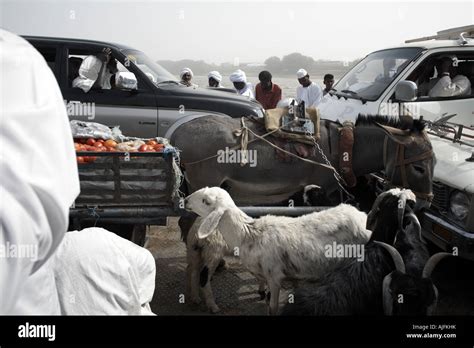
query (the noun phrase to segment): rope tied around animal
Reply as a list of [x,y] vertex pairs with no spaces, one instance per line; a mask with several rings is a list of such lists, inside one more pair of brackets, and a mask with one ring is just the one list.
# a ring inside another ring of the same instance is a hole
[[[233,131],[233,133],[236,137],[240,137],[240,144],[230,148],[230,150],[236,150],[240,148],[245,154],[248,149],[248,144],[261,140],[274,148],[290,156],[305,162],[331,170],[338,186],[347,196],[349,201],[355,197],[345,189],[344,185],[347,185],[336,169],[331,163],[314,137],[314,136],[309,133],[305,134],[312,139],[314,146],[318,151],[325,163],[319,162],[305,158],[284,149],[274,144],[268,140],[266,138],[280,130],[289,124],[283,124],[278,128],[262,135],[257,134],[246,125],[245,121],[245,117],[241,117],[241,127]],[[185,163],[186,166],[204,162],[205,161],[218,157],[219,153],[216,154],[197,161]],[[243,156],[240,164],[243,166],[248,163],[247,157]],[[249,133],[253,135],[254,139],[249,140]]]

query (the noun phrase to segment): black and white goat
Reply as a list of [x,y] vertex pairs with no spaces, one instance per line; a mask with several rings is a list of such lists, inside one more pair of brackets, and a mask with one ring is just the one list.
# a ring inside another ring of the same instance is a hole
[[434,254],[431,259],[421,237],[420,225],[412,209],[416,198],[410,190],[393,189],[383,193],[376,199],[367,219],[367,227],[373,231],[370,240],[365,246],[365,257],[362,262],[352,259],[345,259],[333,270],[315,282],[305,284],[294,292],[294,303],[288,303],[282,310],[282,315],[346,315],[369,314],[431,314],[436,306],[437,290],[430,278],[432,271],[440,260],[450,254],[444,253]]
[[326,272],[337,260],[326,257],[325,252],[326,246],[335,242],[339,244],[349,244],[366,243],[371,234],[366,228],[367,215],[351,206],[344,204],[321,212],[317,212],[294,218],[290,217],[269,215],[254,219],[250,217],[240,210],[226,191],[218,187],[205,188],[195,192],[185,199],[185,207],[204,218],[198,227],[197,234],[201,240],[219,231],[228,246],[239,249],[240,258],[244,266],[261,282],[266,282],[271,292],[270,307],[270,314],[277,314],[279,294],[283,280],[298,280],[316,279]]
[[[216,313],[220,310],[215,301],[211,285],[211,280],[216,270],[225,264],[223,257],[234,255],[233,251],[228,247],[220,232],[214,233],[203,239],[198,238],[197,232],[203,219],[199,217],[181,217],[178,222],[181,232],[181,237],[186,245],[187,264],[186,273],[186,296],[192,304],[197,304],[201,302],[201,294],[207,307],[211,313]],[[307,185],[304,190],[295,194],[287,201],[280,203],[284,206],[290,202],[296,206],[305,205],[313,206],[325,204],[325,193],[320,186],[314,185]],[[264,281],[259,281],[259,287],[258,291],[261,300],[265,298],[266,285]]]

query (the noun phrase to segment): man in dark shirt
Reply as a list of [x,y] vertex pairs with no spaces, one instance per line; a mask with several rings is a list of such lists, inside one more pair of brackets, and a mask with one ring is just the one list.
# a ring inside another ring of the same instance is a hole
[[282,98],[282,92],[280,87],[272,82],[272,76],[270,72],[266,71],[261,71],[258,77],[261,82],[256,85],[255,92],[256,100],[262,105],[264,109],[274,109]]
[[330,91],[334,89],[332,88],[334,83],[334,76],[331,74],[326,74],[324,77],[323,82],[325,86],[325,87],[323,90],[323,96],[330,92]]

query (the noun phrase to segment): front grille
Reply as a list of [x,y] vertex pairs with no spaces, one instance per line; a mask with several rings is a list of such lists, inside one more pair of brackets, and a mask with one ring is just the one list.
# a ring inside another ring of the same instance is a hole
[[434,197],[432,203],[434,206],[443,211],[447,211],[448,210],[449,202],[449,187],[441,183],[437,182],[433,182],[433,189]]

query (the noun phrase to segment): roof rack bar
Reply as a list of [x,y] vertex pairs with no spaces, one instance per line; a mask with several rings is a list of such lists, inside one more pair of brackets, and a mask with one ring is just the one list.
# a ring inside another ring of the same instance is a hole
[[474,37],[474,25],[465,26],[438,31],[436,35],[427,36],[408,40],[405,41],[405,43],[409,43],[422,41],[433,40],[455,40],[460,38],[460,34],[464,34],[464,38]]

